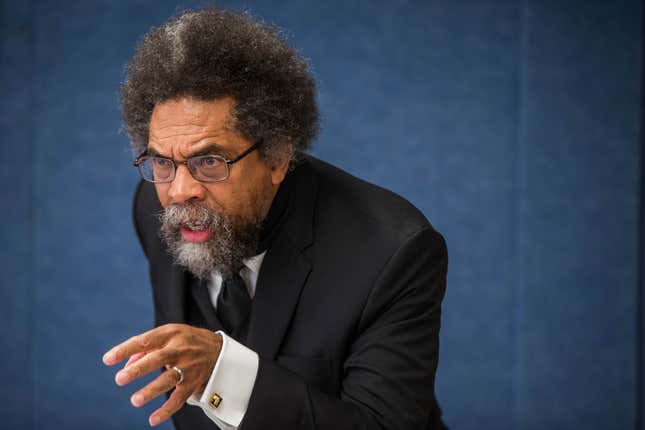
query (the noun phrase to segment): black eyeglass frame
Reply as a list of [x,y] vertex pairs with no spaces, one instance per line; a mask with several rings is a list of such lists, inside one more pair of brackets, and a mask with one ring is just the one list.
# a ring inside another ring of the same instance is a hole
[[[192,177],[196,180],[202,182],[212,183],[224,181],[228,179],[230,175],[230,165],[234,164],[242,159],[255,150],[260,146],[261,142],[260,140],[253,145],[232,160],[229,160],[219,155],[203,155],[194,157],[190,157],[182,161],[176,160],[172,158],[155,155],[148,155],[148,150],[147,149],[136,158],[133,163],[138,170],[142,178],[148,182],[157,183],[169,183],[174,181],[179,163],[186,166]],[[194,159],[200,159],[206,157],[211,157],[221,159],[226,165],[226,176],[220,179],[210,180],[206,180],[195,177],[195,173],[191,168],[189,162]],[[160,181],[151,181],[145,177],[141,169],[142,162],[148,158],[159,158],[173,162],[174,169],[171,179]]]

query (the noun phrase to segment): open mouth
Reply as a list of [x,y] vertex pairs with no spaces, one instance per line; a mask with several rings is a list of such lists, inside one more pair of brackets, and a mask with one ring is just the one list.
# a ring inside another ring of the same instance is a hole
[[208,241],[210,238],[212,233],[210,229],[206,228],[200,228],[194,229],[184,225],[181,228],[181,232],[182,238],[186,241],[196,243],[202,243]]

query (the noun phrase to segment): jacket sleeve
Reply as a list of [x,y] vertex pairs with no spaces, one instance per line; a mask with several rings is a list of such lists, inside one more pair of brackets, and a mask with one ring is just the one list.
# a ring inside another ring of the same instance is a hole
[[303,382],[301,378],[270,360],[260,358],[257,378],[241,428],[247,430],[271,428],[335,430],[364,429],[411,430],[443,428],[434,396],[434,385],[438,356],[441,303],[445,293],[447,268],[447,250],[442,235],[428,227],[409,237],[390,258],[382,269],[363,310],[356,336],[350,346],[343,364],[344,375],[339,397],[323,393]]

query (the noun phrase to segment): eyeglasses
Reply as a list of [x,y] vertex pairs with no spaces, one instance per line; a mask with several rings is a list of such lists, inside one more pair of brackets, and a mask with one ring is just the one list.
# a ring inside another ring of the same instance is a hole
[[183,161],[179,161],[168,157],[154,156],[147,155],[147,150],[142,153],[134,162],[134,166],[137,167],[143,179],[150,182],[157,183],[168,183],[174,180],[178,164],[184,164],[188,169],[194,179],[203,182],[217,182],[227,180],[230,174],[230,168],[229,166],[239,161],[247,155],[257,149],[261,142],[257,142],[237,157],[229,161],[220,155],[206,155],[191,157]]

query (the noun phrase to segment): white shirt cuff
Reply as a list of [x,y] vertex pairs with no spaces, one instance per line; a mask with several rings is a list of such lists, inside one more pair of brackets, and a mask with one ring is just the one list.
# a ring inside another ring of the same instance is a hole
[[217,331],[222,337],[222,349],[209,380],[203,393],[195,393],[187,400],[188,404],[200,407],[206,415],[222,429],[237,429],[245,415],[257,375],[259,360],[257,353],[239,343],[221,331]]

